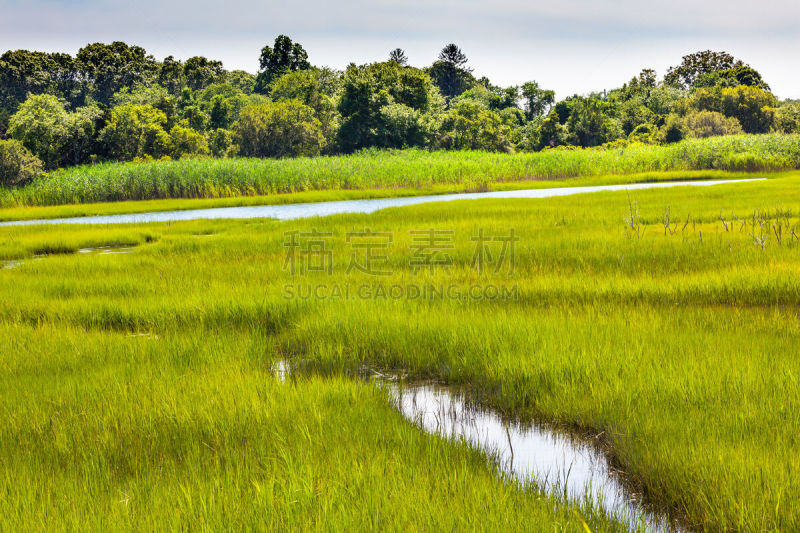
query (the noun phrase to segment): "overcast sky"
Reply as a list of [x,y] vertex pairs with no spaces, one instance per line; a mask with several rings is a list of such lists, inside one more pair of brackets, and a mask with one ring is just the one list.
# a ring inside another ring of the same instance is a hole
[[385,59],[392,48],[404,48],[413,66],[429,66],[443,45],[454,41],[465,51],[476,76],[487,75],[495,84],[508,85],[535,79],[544,87],[555,89],[560,97],[619,86],[645,67],[655,68],[661,76],[668,66],[679,63],[684,54],[703,49],[726,50],[760,71],[779,98],[800,98],[800,0],[657,0],[646,3],[639,0],[553,0],[545,2],[526,2],[518,0],[358,0],[338,3],[324,0],[274,1],[240,0],[145,0],[118,2],[107,0],[0,0],[0,51],[20,48],[74,53],[86,43],[119,40],[142,46],[159,59],[171,55],[184,59],[196,54],[222,60],[227,69],[239,68],[256,72],[260,48],[283,32],[306,47],[312,64],[342,68],[350,62],[362,63]]

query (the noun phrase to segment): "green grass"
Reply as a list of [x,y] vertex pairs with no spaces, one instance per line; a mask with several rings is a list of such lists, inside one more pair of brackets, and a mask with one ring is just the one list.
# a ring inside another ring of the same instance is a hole
[[[20,251],[66,241],[77,247],[140,238],[136,253],[117,256],[55,255],[0,272],[0,523],[0,528],[163,529],[445,529],[584,530],[571,506],[502,481],[475,450],[420,433],[392,410],[384,393],[338,376],[361,365],[408,370],[412,378],[432,378],[464,386],[480,401],[508,414],[602,435],[614,461],[638,489],[698,530],[795,530],[800,524],[800,369],[795,352],[800,340],[800,242],[790,234],[800,228],[800,178],[794,175],[753,183],[592,194],[542,200],[465,201],[299,221],[203,221],[118,227],[0,227],[0,242],[14,242]],[[508,300],[284,298],[286,286],[497,285],[513,289],[519,297]],[[331,231],[332,272],[292,276],[283,269],[285,231]],[[346,271],[352,257],[345,233],[367,228],[394,233],[386,267],[393,275],[379,278]],[[471,237],[482,227],[487,234],[519,234],[516,269],[511,277],[475,272]],[[430,228],[455,231],[451,272],[413,273],[412,231]],[[280,385],[270,375],[271,362],[282,357],[304,362],[312,376]],[[760,246],[756,210],[782,231]],[[618,527],[584,507],[577,511],[593,531]],[[633,201],[638,207],[644,234],[637,238],[624,228]],[[660,222],[668,210],[678,229],[667,236]]]
[[608,522],[593,516],[590,510],[572,509],[508,485],[486,468],[485,458],[465,446],[422,435],[390,407],[384,392],[343,379],[312,379],[299,386],[280,383],[264,374],[269,344],[255,336],[221,335],[206,339],[186,336],[136,337],[64,327],[2,326],[0,332],[2,345],[26,353],[25,360],[3,350],[0,411],[4,414],[0,455],[0,528],[11,531],[94,530],[201,530],[205,531],[278,530],[448,529],[520,529],[526,524],[546,523],[582,532],[582,519],[606,529]]
[[547,180],[500,182],[488,182],[478,187],[467,185],[439,185],[417,188],[367,189],[355,190],[326,190],[256,196],[243,196],[226,198],[142,200],[32,207],[28,206],[0,209],[0,221],[45,219],[186,210],[211,208],[286,204],[402,197],[456,193],[605,185],[673,181],[685,181],[698,180],[771,178],[795,175],[797,171],[779,172],[735,172],[714,170],[694,171],[649,172],[621,175],[609,175],[572,178],[568,180]]
[[62,205],[69,204],[181,198],[223,198],[267,195],[326,190],[405,189],[426,189],[438,187],[480,190],[493,183],[536,180],[559,180],[580,177],[667,171],[718,170],[737,172],[795,170],[800,168],[800,136],[783,134],[721,137],[688,141],[666,146],[635,145],[620,149],[551,150],[535,153],[501,154],[478,152],[375,151],[345,156],[277,160],[243,159],[219,160],[207,159],[144,163],[114,163],[80,167],[54,172],[23,188],[0,191],[0,207]]

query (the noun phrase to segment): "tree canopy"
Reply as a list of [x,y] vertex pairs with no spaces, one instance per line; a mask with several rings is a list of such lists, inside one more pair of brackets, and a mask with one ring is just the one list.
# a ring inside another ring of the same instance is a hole
[[640,143],[670,143],[689,137],[771,132],[800,133],[800,103],[776,99],[760,72],[728,53],[705,50],[685,56],[660,79],[653,69],[645,68],[617,88],[557,99],[555,93],[532,80],[518,85],[500,86],[485,77],[475,78],[464,51],[453,43],[444,46],[431,66],[412,67],[402,48],[392,50],[387,61],[348,66],[344,72],[311,64],[304,46],[281,34],[260,52],[258,74],[226,70],[221,61],[197,55],[184,60],[169,55],[159,62],[141,47],[120,42],[88,44],[75,55],[22,50],[7,51],[0,56],[0,138],[3,142],[4,185],[19,184],[45,170],[106,160],[121,161],[194,157],[276,157],[344,153],[371,148],[473,149],[498,151],[539,150],[563,146],[598,147]]
[[275,39],[273,47],[265,46],[261,49],[260,64],[260,70],[255,82],[255,91],[262,94],[268,94],[270,85],[274,79],[287,72],[307,69],[311,66],[308,60],[308,54],[300,44],[293,42],[287,35],[280,35]]

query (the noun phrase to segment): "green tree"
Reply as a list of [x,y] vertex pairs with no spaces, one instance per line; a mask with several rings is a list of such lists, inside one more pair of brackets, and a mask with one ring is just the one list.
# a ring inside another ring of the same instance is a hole
[[726,116],[736,118],[746,133],[765,133],[770,131],[774,123],[777,101],[772,94],[756,87],[742,85],[737,87],[722,89],[722,98],[721,105],[722,111]]
[[180,60],[176,60],[171,55],[166,57],[162,63],[158,67],[158,75],[157,80],[159,85],[164,88],[172,95],[177,96],[185,85],[186,83],[184,76],[184,65]]
[[225,98],[220,95],[215,95],[210,102],[209,119],[209,127],[212,129],[216,129],[220,128],[224,129],[229,127],[232,123],[231,110]]
[[65,142],[69,135],[70,125],[70,118],[62,103],[54,96],[46,94],[32,96],[23,103],[9,121],[9,133],[11,137],[21,142],[29,150],[42,160],[46,168],[51,169],[57,168],[62,161]]
[[171,150],[171,140],[169,135],[164,129],[167,122],[167,117],[163,112],[148,105],[123,105],[112,109],[109,122],[100,133],[100,140],[104,145],[108,156],[119,161],[128,161],[138,158],[144,158],[148,157],[161,158],[170,154]]
[[694,88],[719,86],[722,87],[735,87],[740,85],[753,86],[768,91],[770,90],[769,86],[763,81],[761,74],[748,65],[738,64],[732,68],[725,70],[706,73],[698,76],[693,85]]
[[551,90],[545,90],[540,88],[539,84],[535,81],[525,82],[521,87],[521,94],[524,101],[524,108],[527,120],[531,120],[537,116],[542,116],[548,114],[555,101],[555,92]]
[[453,104],[452,108],[447,112],[441,126],[442,136],[439,142],[440,147],[451,149],[470,149],[496,151],[508,151],[510,147],[508,139],[510,128],[503,123],[499,115],[489,110],[477,102],[467,101],[462,101]]
[[113,95],[111,99],[111,105],[115,107],[125,105],[149,105],[164,112],[167,118],[167,123],[164,129],[169,129],[174,125],[178,118],[178,101],[166,88],[160,85],[153,85],[149,86],[142,84],[137,84],[131,89],[126,87]]
[[291,71],[304,70],[310,68],[307,52],[299,43],[294,43],[287,35],[280,35],[275,40],[273,47],[266,46],[261,50],[260,63],[260,70],[255,81],[254,92],[262,94],[268,94],[272,81],[284,73]]
[[445,46],[440,53],[438,60],[428,69],[428,73],[433,81],[439,88],[442,95],[449,99],[458,96],[471,87],[475,82],[470,69],[466,67],[467,57],[459,47],[452,43]]
[[496,86],[490,83],[489,79],[484,77],[480,79],[470,88],[453,99],[451,103],[464,100],[471,100],[479,102],[490,110],[497,111],[509,108],[517,108],[517,102],[519,98],[519,88],[515,86],[505,87]]
[[669,144],[678,142],[684,139],[687,135],[687,130],[683,118],[674,113],[667,116],[664,124],[660,129],[659,134],[663,142]]
[[222,158],[233,157],[238,154],[239,148],[238,146],[234,144],[234,136],[232,131],[219,128],[210,132],[208,142],[210,151],[214,157]]
[[655,125],[658,121],[658,117],[648,107],[644,105],[642,97],[637,96],[626,101],[619,105],[617,111],[621,127],[625,135],[629,135],[639,126],[645,124]]
[[566,125],[570,134],[570,142],[585,147],[598,146],[623,137],[624,133],[618,121],[610,116],[608,104],[596,97],[576,99],[573,103],[569,118]]
[[252,94],[255,83],[256,76],[245,71],[241,70],[234,70],[226,73],[224,77],[225,79],[225,83],[229,84],[239,89],[245,94]]
[[213,129],[221,128],[226,129],[230,128],[237,119],[241,110],[250,103],[250,98],[236,86],[226,83],[216,83],[209,86],[195,94],[194,103],[208,115],[208,128]]
[[22,104],[17,112],[10,118],[9,132],[12,137],[20,141],[43,161],[47,169],[53,169],[62,166],[79,164],[87,161],[94,147],[97,128],[103,116],[103,111],[96,105],[82,107],[71,113],[67,112],[61,102],[55,96],[44,94],[32,96]]
[[734,79],[741,85],[756,87],[765,91],[770,91],[770,87],[764,81],[760,73],[748,65],[739,64],[728,70],[723,72],[723,74]]
[[720,113],[712,111],[696,111],[687,115],[684,119],[688,136],[696,138],[702,138],[714,136],[739,134],[743,132],[742,128],[738,120],[732,117],[727,117]]
[[[6,51],[0,58],[0,108],[4,109],[7,117],[13,114],[21,103],[25,101],[30,94],[52,94],[74,105],[82,104],[85,94],[86,88],[71,55],[60,53],[31,52],[26,50]],[[5,125],[0,123],[0,132],[5,131]]]
[[675,103],[686,96],[686,92],[677,88],[665,85],[659,85],[649,91],[647,98],[645,100],[645,104],[656,116],[665,117],[673,112]]
[[88,82],[91,89],[91,96],[96,100],[105,104],[109,103],[112,95],[124,87],[131,88],[138,83],[149,82],[153,81],[158,75],[158,66],[154,58],[146,54],[145,50],[138,46],[130,46],[123,42],[117,41],[110,44],[94,43],[80,49],[76,57],[76,63],[81,74]]
[[291,101],[252,105],[246,107],[241,111],[239,120],[236,125],[235,136],[242,155],[250,157],[278,157],[312,156],[319,154],[323,147],[324,141],[319,120],[315,117],[313,109],[299,102],[292,100]]
[[395,103],[381,107],[381,129],[378,133],[378,145],[383,147],[396,148],[421,147],[427,142],[428,130],[425,118],[420,111],[403,104]]
[[29,181],[42,172],[42,162],[18,141],[14,140],[0,140],[0,186],[10,187],[23,184]]
[[297,100],[313,109],[316,117],[320,122],[327,145],[332,147],[341,119],[337,106],[338,95],[342,85],[342,77],[340,73],[326,68],[313,68],[305,70],[289,72],[276,79],[272,84],[270,96],[275,101]]
[[390,52],[389,56],[389,60],[394,62],[401,66],[408,66],[408,59],[403,49],[397,48]]
[[396,62],[385,62],[359,66],[350,65],[345,73],[338,109],[342,116],[342,122],[337,135],[340,148],[346,152],[373,146],[381,146],[386,138],[381,132],[386,131],[387,125],[384,121],[388,115],[382,112],[383,107],[395,104],[400,104],[424,114],[438,113],[443,104],[438,91],[427,74],[422,70],[411,67],[400,67]]
[[89,105],[77,109],[68,115],[67,133],[62,151],[62,165],[78,165],[89,161],[91,155],[95,152],[97,143],[97,136],[105,114],[102,108],[96,105]]
[[628,139],[631,142],[635,142],[645,144],[657,144],[660,142],[659,133],[659,128],[652,124],[644,123],[639,125],[629,134]]
[[225,72],[221,61],[210,60],[201,56],[196,56],[188,59],[183,66],[183,76],[186,81],[186,86],[195,91],[200,90],[214,83],[221,81],[224,77]]
[[548,147],[551,148],[566,144],[566,140],[567,134],[566,127],[562,124],[560,115],[553,109],[543,121],[539,129],[537,150]]
[[777,130],[786,133],[800,133],[800,101],[795,100],[795,101],[788,100],[781,103],[776,111],[775,124]]
[[170,145],[172,149],[171,156],[173,159],[177,159],[188,156],[207,155],[210,153],[208,144],[204,136],[196,130],[179,125],[175,125],[170,131]]
[[679,88],[688,89],[700,86],[710,86],[717,85],[728,86],[743,85],[754,86],[766,90],[770,90],[758,72],[726,52],[716,52],[708,50],[685,55],[680,65],[669,68],[664,79],[665,84]]

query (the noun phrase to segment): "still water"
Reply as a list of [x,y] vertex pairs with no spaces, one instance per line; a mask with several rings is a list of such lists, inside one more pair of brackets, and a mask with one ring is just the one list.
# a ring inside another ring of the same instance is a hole
[[151,212],[147,213],[32,220],[4,222],[0,226],[17,225],[66,224],[113,224],[163,222],[205,219],[244,219],[267,218],[285,220],[349,213],[369,213],[392,207],[399,207],[434,202],[442,202],[458,200],[515,198],[528,198],[537,199],[595,192],[666,188],[680,186],[692,186],[696,187],[757,181],[753,179],[739,180],[704,180],[573,187],[566,187],[473,193],[463,193],[412,197],[272,205],[217,208],[177,211]]

